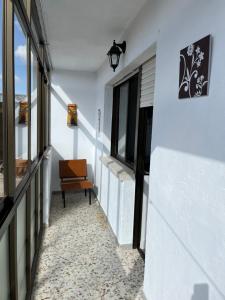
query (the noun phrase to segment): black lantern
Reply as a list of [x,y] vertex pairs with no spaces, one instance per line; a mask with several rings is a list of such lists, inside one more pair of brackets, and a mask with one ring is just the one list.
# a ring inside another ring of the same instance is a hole
[[121,53],[125,53],[126,49],[126,42],[124,41],[123,43],[117,44],[114,39],[113,44],[113,45],[107,54],[109,58],[109,62],[111,67],[112,67],[114,72],[115,72],[115,70],[119,64],[120,57]]

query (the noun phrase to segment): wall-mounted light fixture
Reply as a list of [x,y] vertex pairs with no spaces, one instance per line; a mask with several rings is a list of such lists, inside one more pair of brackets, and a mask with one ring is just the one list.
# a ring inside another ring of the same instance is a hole
[[120,56],[123,52],[124,54],[126,50],[126,41],[125,41],[122,43],[117,44],[114,39],[113,44],[113,45],[107,54],[109,58],[109,62],[111,67],[112,67],[114,72],[115,72],[115,70],[119,64]]

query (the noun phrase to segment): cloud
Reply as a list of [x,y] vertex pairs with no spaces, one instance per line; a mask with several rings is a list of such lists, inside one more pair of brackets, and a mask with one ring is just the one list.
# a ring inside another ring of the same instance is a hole
[[26,45],[19,45],[16,50],[15,53],[16,57],[17,57],[23,61],[24,62],[28,61],[27,60],[27,50]]
[[2,80],[3,76],[2,78],[2,73],[0,73],[0,80]]
[[17,83],[21,81],[21,78],[19,76],[15,75],[15,82],[17,82]]

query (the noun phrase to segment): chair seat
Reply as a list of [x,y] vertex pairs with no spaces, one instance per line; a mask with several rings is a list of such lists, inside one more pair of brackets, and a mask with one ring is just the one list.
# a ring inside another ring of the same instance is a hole
[[65,181],[61,182],[61,187],[62,191],[73,190],[77,190],[75,189],[81,190],[85,190],[94,188],[93,187],[93,183],[87,180],[67,180],[69,181]]

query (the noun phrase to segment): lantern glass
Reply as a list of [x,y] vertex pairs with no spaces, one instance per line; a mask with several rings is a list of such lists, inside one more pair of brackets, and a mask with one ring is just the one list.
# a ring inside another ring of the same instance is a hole
[[112,54],[112,65],[117,65],[118,67],[119,60],[119,56],[116,54]]

